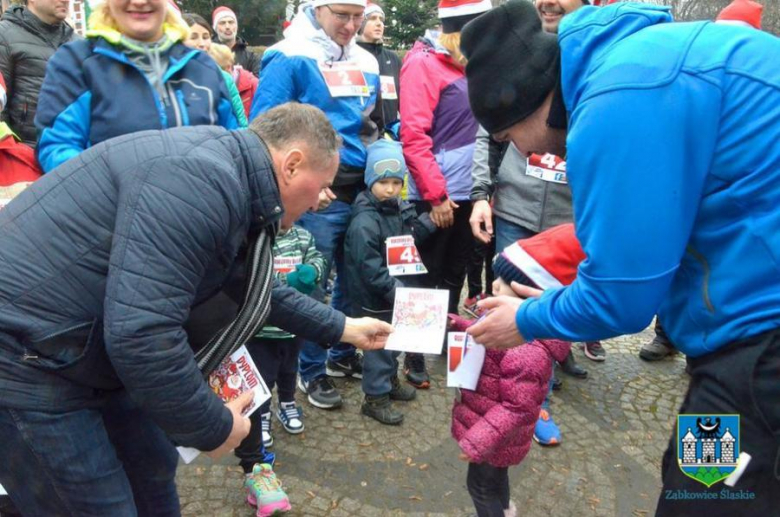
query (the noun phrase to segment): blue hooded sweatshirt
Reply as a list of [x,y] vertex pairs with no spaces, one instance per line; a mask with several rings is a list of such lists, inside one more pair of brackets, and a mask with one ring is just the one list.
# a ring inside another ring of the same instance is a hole
[[735,341],[780,327],[780,70],[775,62],[780,53],[780,39],[757,30],[708,22],[674,23],[666,7],[619,3],[608,8],[585,7],[563,18],[559,35],[564,99],[569,115],[567,170],[572,192],[577,233],[587,257],[579,268],[577,280],[568,287],[545,292],[541,298],[523,303],[517,313],[517,326],[526,339],[557,337],[579,342],[638,332],[658,313],[673,343],[688,356],[701,356]]

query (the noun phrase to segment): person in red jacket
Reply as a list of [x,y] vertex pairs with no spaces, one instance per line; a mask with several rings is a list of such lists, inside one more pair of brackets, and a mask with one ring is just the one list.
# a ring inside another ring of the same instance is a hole
[[[5,122],[0,122],[0,210],[4,207],[8,202],[25,188],[41,176],[41,172],[35,159],[34,152],[32,148],[22,143]],[[5,82],[0,74],[0,113],[5,107],[7,97]]]
[[[468,461],[467,487],[479,517],[507,516],[513,517],[518,513],[509,498],[508,467],[519,464],[527,455],[538,424],[538,416],[546,411],[546,395],[554,361],[562,361],[568,355],[571,344],[560,340],[534,340],[520,347],[505,349],[488,348],[475,390],[461,390],[460,400],[454,404],[452,416],[452,434],[461,449],[461,459]],[[517,296],[509,285],[513,282],[542,289],[571,284],[576,277],[578,264],[586,258],[571,224],[563,224],[526,239],[522,239],[504,249],[495,259],[493,267],[496,278],[492,287],[496,295]],[[464,330],[469,324],[468,320],[450,316],[455,330]]]

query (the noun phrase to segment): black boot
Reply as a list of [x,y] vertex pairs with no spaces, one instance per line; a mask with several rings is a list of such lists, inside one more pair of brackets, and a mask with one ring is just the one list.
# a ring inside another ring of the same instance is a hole
[[385,425],[398,425],[403,422],[404,416],[402,413],[394,409],[390,399],[390,394],[376,396],[366,395],[363,403],[361,409],[362,414],[370,417]]
[[578,365],[575,360],[572,351],[570,351],[566,358],[560,365],[561,371],[566,374],[573,377],[583,379],[587,378],[588,372]]

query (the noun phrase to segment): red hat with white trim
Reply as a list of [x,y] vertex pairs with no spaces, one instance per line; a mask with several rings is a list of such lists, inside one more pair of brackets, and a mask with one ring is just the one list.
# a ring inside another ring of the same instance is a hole
[[221,20],[226,18],[230,18],[234,19],[237,24],[237,17],[233,10],[226,6],[219,6],[213,11],[212,15],[212,19],[213,29],[216,30],[218,24]]
[[442,23],[442,30],[445,34],[449,33],[460,32],[464,25],[481,14],[493,8],[490,0],[440,0],[438,7],[438,16]]
[[763,9],[762,5],[751,0],[735,0],[723,9],[719,14],[716,21],[720,23],[738,25],[755,28],[760,30]]
[[365,8],[367,4],[367,0],[314,0],[310,3],[314,8],[329,5],[343,4],[344,5],[353,5],[363,7]]
[[571,284],[576,278],[578,266],[586,257],[575,234],[574,225],[570,223],[557,226],[526,239],[521,239],[504,249],[494,260],[493,269],[496,276],[508,283],[514,281],[524,285],[544,289],[560,287]]

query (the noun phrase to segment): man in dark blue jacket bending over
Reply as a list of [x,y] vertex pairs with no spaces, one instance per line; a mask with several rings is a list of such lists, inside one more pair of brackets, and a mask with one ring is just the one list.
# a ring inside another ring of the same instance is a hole
[[[247,241],[270,247],[277,227],[288,227],[305,211],[317,206],[320,191],[330,185],[338,168],[340,139],[322,112],[310,106],[287,104],[266,112],[247,130],[233,132],[213,126],[136,133],[100,143],[47,175],[0,211],[0,479],[16,505],[29,515],[178,515],[179,507],[174,478],[178,458],[173,444],[194,447],[217,457],[235,448],[249,431],[249,421],[241,415],[246,398],[224,405],[205,383],[201,370],[208,359],[197,358],[192,351],[235,319],[243,331],[270,307],[269,323],[318,342],[349,342],[363,349],[381,348],[391,327],[373,319],[351,319],[288,288],[257,282],[267,268],[249,276],[248,299],[256,295],[261,303],[245,304],[236,316],[244,292],[239,259]],[[271,261],[263,246],[247,256]]]

